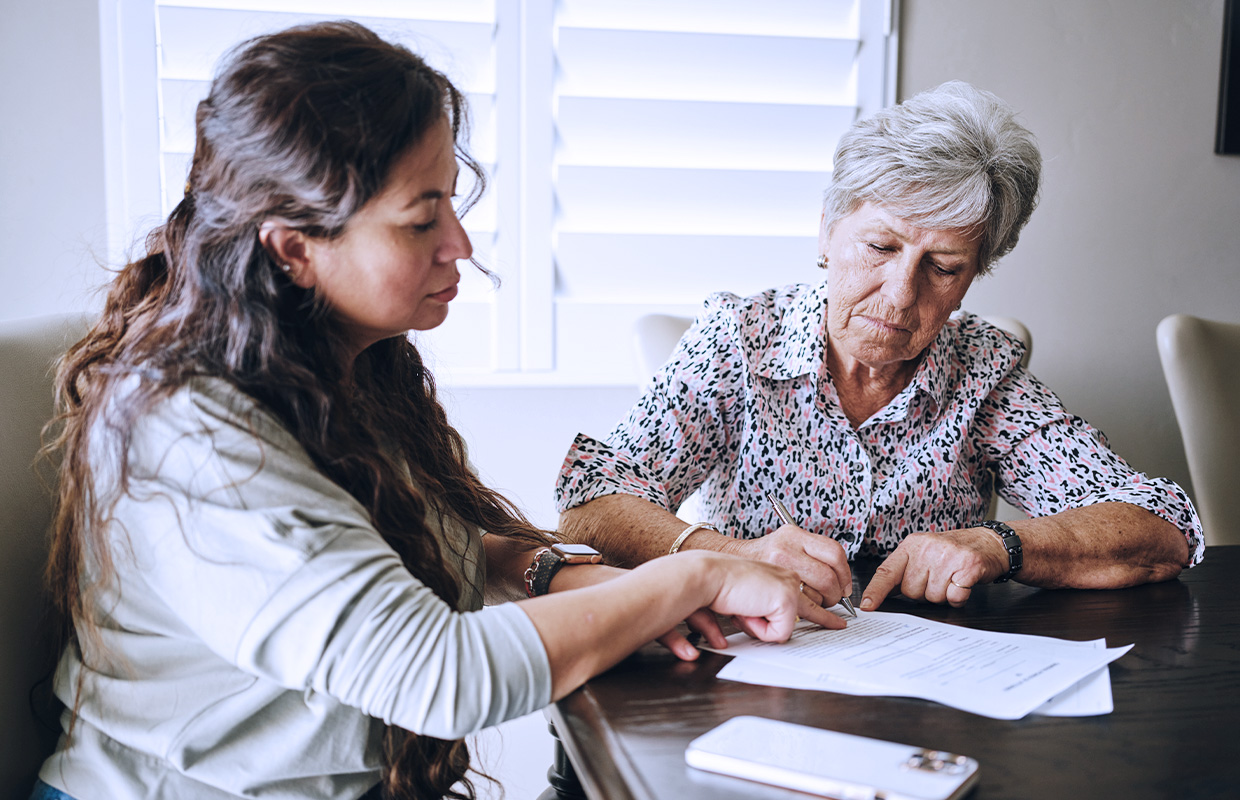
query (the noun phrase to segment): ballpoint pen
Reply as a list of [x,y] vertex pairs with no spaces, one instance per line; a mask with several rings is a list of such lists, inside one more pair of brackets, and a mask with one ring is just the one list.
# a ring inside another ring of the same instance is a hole
[[[782,522],[789,525],[798,525],[787,509],[773,492],[768,491],[766,494],[768,499],[771,503]],[[844,607],[854,618],[858,616],[857,612],[850,599],[847,595],[841,597],[840,602]]]

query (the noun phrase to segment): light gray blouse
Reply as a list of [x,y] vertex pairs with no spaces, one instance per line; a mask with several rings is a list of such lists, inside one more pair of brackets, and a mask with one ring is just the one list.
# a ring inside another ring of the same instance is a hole
[[[63,743],[41,770],[41,779],[82,800],[97,798],[356,798],[379,780],[381,721],[434,737],[455,738],[541,708],[551,701],[549,658],[531,621],[515,603],[481,609],[485,574],[481,535],[452,517],[427,516],[453,569],[464,581],[462,608],[453,609],[412,576],[370,523],[368,513],[353,497],[320,473],[286,429],[248,397],[220,379],[195,379],[139,420],[129,452],[131,490],[116,506],[110,532],[118,581],[97,588],[102,651],[69,649],[60,660],[56,693],[72,708],[78,676],[83,676],[83,695],[70,747]],[[97,474],[106,476],[102,458],[95,458]]]

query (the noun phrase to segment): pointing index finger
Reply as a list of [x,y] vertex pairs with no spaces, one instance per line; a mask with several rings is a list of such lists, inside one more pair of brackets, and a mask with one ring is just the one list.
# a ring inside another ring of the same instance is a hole
[[872,610],[878,608],[894,588],[902,582],[907,564],[907,554],[900,548],[896,548],[877,569],[873,578],[864,590],[861,605],[862,610]]

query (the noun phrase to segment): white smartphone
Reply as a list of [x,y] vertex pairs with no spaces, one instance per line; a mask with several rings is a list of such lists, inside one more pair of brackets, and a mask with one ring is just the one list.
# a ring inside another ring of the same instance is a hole
[[843,800],[951,800],[962,797],[977,783],[979,765],[975,759],[960,755],[753,716],[737,716],[692,741],[685,752],[686,764],[695,768]]

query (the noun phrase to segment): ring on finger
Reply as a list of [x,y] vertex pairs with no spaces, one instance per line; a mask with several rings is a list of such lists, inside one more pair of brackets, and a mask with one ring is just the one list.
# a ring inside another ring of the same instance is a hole
[[799,593],[804,593],[805,585],[806,584],[802,581],[799,586]]
[[967,590],[971,590],[972,587],[963,585],[957,582],[953,578],[948,581],[953,585],[959,588]]

